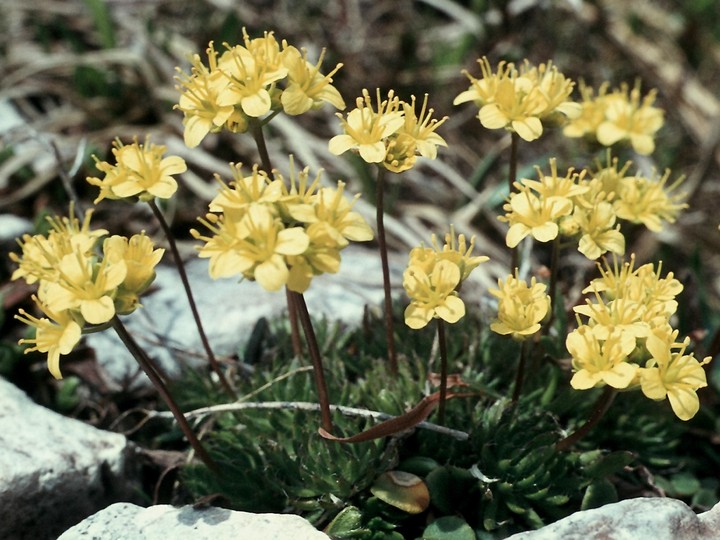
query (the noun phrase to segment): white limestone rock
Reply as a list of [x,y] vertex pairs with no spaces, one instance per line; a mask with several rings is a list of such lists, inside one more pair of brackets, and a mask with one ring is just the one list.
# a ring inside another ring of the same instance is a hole
[[201,509],[194,509],[191,505],[178,508],[168,505],[160,505],[144,508],[128,503],[116,503],[90,517],[63,533],[58,540],[164,540],[171,539],[196,540],[329,540],[328,536],[314,528],[309,522],[296,515],[268,514],[255,514],[212,507]]
[[513,535],[507,540],[586,540],[590,539],[613,540],[715,540],[720,538],[720,504],[709,511],[699,515],[678,499],[659,498],[635,498],[577,513],[538,530]]
[[116,500],[127,500],[130,488],[125,478],[131,471],[133,450],[124,436],[99,430],[82,422],[62,416],[36,404],[14,385],[0,378],[0,537],[4,540],[34,540],[53,539],[66,528]]

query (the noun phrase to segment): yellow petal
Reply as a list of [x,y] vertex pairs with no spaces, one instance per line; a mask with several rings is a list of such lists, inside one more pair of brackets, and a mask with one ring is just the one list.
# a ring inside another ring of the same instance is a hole
[[609,371],[602,372],[602,379],[610,386],[620,389],[627,388],[634,378],[637,372],[638,367],[634,364],[624,362],[620,362]]
[[271,107],[271,99],[269,94],[266,89],[261,89],[254,94],[241,98],[241,107],[244,113],[251,117],[257,118],[267,113]]
[[108,296],[103,296],[94,300],[85,300],[80,303],[80,310],[83,317],[89,324],[102,324],[108,322],[115,314],[115,310],[113,300]]
[[299,255],[305,252],[309,245],[309,238],[308,236],[302,227],[292,227],[294,228],[285,229],[279,232],[277,236],[277,243],[275,247],[276,252],[283,255]]
[[289,272],[284,260],[280,255],[273,255],[270,259],[258,265],[254,272],[254,278],[266,291],[277,291],[287,283],[289,276]]
[[538,139],[543,133],[542,123],[537,117],[528,117],[522,120],[516,120],[512,122],[512,126],[519,137],[528,142]]
[[449,296],[442,305],[437,306],[435,309],[437,316],[449,323],[454,323],[461,319],[465,314],[465,306],[463,301],[457,296]]
[[570,383],[573,388],[577,390],[585,390],[597,386],[598,382],[600,382],[600,378],[594,373],[592,373],[585,369],[581,369],[573,375]]
[[368,163],[380,163],[384,161],[387,154],[385,143],[381,141],[371,144],[370,143],[357,145],[361,158]]
[[328,144],[329,151],[335,155],[340,155],[345,152],[357,146],[357,142],[349,135],[345,134],[341,134],[335,136],[331,138]]
[[509,120],[505,114],[500,109],[497,104],[493,103],[482,106],[479,112],[478,117],[484,128],[491,129],[498,129],[503,128],[508,125]]
[[671,389],[668,393],[668,398],[673,411],[679,419],[686,421],[694,417],[697,412],[698,412],[700,404],[696,393],[692,388],[679,387]]
[[426,307],[411,303],[406,308],[404,314],[405,324],[412,329],[419,329],[425,327],[432,318],[432,311]]
[[313,100],[307,96],[307,95],[299,85],[295,84],[290,84],[287,89],[284,90],[281,96],[281,102],[285,113],[289,115],[299,115],[309,111],[313,104]]
[[511,226],[506,235],[506,245],[511,248],[515,247],[530,233],[530,229],[525,225],[521,223],[516,223]]

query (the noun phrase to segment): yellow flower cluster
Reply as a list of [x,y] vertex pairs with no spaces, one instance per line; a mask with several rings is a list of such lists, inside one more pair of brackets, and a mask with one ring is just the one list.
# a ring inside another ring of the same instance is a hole
[[172,175],[179,174],[187,170],[186,162],[180,157],[174,156],[163,157],[167,147],[153,144],[147,139],[145,143],[141,144],[136,140],[131,145],[124,145],[118,140],[114,141],[112,152],[116,160],[115,166],[108,162],[96,160],[96,168],[105,174],[104,178],[86,177],[89,183],[100,188],[100,192],[94,203],[106,198],[114,199],[136,197],[143,201],[147,201],[155,198],[168,199],[173,196],[177,189],[177,183]]
[[37,318],[21,310],[18,319],[35,328],[36,332],[34,339],[23,339],[20,343],[34,345],[25,352],[36,351],[48,353],[48,368],[54,377],[61,379],[59,364],[60,355],[68,354],[78,342],[86,325],[102,325],[109,322],[116,314],[129,314],[139,306],[139,297],[155,278],[154,270],[165,250],[154,248],[153,242],[143,233],[130,237],[112,236],[102,241],[102,254],[97,253],[99,239],[108,233],[104,230],[90,230],[91,211],[87,211],[82,223],[76,218],[49,219],[51,229],[48,235],[24,235],[20,243],[22,255],[10,254],[11,259],[19,265],[11,279],[23,278],[29,284],[38,283],[38,293],[33,299],[45,317]]
[[618,161],[608,159],[609,165],[593,171],[583,170],[579,172],[569,169],[564,177],[558,176],[556,160],[550,159],[551,172],[548,176],[537,167],[538,181],[522,179],[514,185],[517,191],[511,193],[504,207],[505,214],[497,219],[510,225],[506,237],[506,244],[510,247],[515,247],[528,235],[541,242],[548,242],[560,236],[578,238],[578,250],[593,261],[608,252],[623,256],[625,249],[625,239],[617,222],[621,219],[633,223],[642,224],[652,231],[660,231],[666,222],[673,223],[680,211],[687,206],[684,202],[685,195],[675,192],[683,177],[668,185],[670,170],[666,171],[663,176],[648,178],[640,174],[626,175],[630,162],[618,170]]
[[352,210],[353,203],[344,196],[344,182],[338,181],[337,188],[320,187],[320,172],[310,183],[308,167],[296,174],[292,164],[288,184],[276,170],[272,179],[255,165],[249,175],[245,175],[240,164],[231,165],[234,179],[227,184],[217,176],[221,186],[219,194],[210,202],[208,214],[201,221],[212,234],[208,237],[193,229],[192,235],[206,244],[199,249],[199,257],[210,259],[209,273],[213,279],[242,274],[245,278],[256,281],[268,291],[275,291],[284,286],[295,292],[304,292],[308,288],[313,277],[323,273],[336,273],[339,269],[341,251],[352,241],[367,241],[373,238],[372,231],[362,216]]
[[357,151],[362,159],[368,163],[382,164],[388,170],[398,173],[413,168],[417,155],[434,160],[437,153],[437,146],[447,146],[446,141],[434,131],[447,119],[438,120],[431,117],[435,111],[427,106],[428,95],[425,95],[419,114],[415,112],[416,100],[413,95],[410,103],[401,100],[390,90],[387,99],[383,100],[378,89],[375,106],[368,91],[363,89],[363,97],[356,99],[356,108],[349,112],[345,118],[338,113],[344,133],[335,136],[329,142],[329,151],[335,155],[339,155],[349,150]]
[[477,266],[490,259],[485,256],[473,256],[474,236],[468,243],[464,235],[460,234],[456,239],[453,227],[445,236],[445,242],[441,247],[435,235],[431,237],[432,247],[419,246],[411,250],[408,265],[403,277],[403,286],[410,299],[410,303],[407,307],[404,314],[405,323],[411,328],[418,329],[425,327],[433,318],[439,318],[450,323],[455,323],[465,315],[465,304],[457,295],[463,282]]
[[225,45],[226,50],[219,55],[211,41],[207,50],[207,64],[196,54],[191,60],[192,66],[190,74],[179,72],[178,81],[181,94],[177,108],[184,113],[184,138],[187,146],[195,148],[209,132],[216,132],[226,129],[232,132],[245,132],[252,120],[266,118],[281,111],[291,115],[299,115],[328,103],[340,110],[346,107],[341,96],[332,84],[332,77],[343,64],[338,64],[329,74],[323,75],[320,70],[324,55],[324,50],[316,65],[307,60],[307,51],[291,46],[284,40],[279,44],[272,32],[265,32],[264,37],[251,39],[243,29],[244,45]]
[[622,141],[629,141],[632,147],[640,155],[650,155],[655,149],[654,137],[664,122],[664,111],[654,106],[656,94],[654,89],[642,98],[639,83],[631,89],[625,84],[609,93],[607,83],[600,86],[596,95],[595,90],[580,83],[580,91],[582,99],[580,115],[570,121],[564,129],[564,135],[568,137],[595,137],[603,146],[611,146]]
[[509,274],[504,281],[498,279],[498,289],[492,289],[488,292],[498,299],[498,317],[490,326],[491,330],[501,335],[510,335],[514,340],[522,341],[540,330],[542,322],[550,312],[551,306],[551,299],[546,293],[546,284],[537,283],[536,278],[532,277],[530,284],[518,278],[517,269],[514,276]]
[[540,137],[544,131],[542,121],[554,121],[562,117],[572,118],[581,113],[581,106],[568,99],[575,83],[568,79],[550,62],[535,67],[526,60],[518,69],[513,63],[500,62],[494,73],[487,57],[478,60],[482,74],[481,79],[476,79],[466,71],[462,71],[471,82],[470,87],[456,97],[453,103],[457,105],[471,101],[479,108],[478,118],[483,126],[488,129],[505,129],[515,132],[521,138],[527,141],[532,141]]
[[579,390],[606,385],[619,389],[640,388],[647,397],[654,400],[668,399],[673,410],[680,419],[689,420],[700,410],[696,390],[707,385],[705,372],[702,366],[710,361],[710,356],[699,362],[692,354],[685,353],[690,340],[677,341],[678,331],[672,328],[670,319],[677,309],[676,297],[683,289],[682,284],[670,273],[664,278],[660,277],[661,264],[656,271],[651,263],[634,269],[634,258],[620,266],[616,262],[612,269],[608,263],[604,268],[599,265],[601,277],[594,280],[583,292],[592,294],[595,298],[586,300],[586,305],[574,308],[578,316],[587,320],[567,336],[566,345],[572,357],[574,372],[571,382],[572,387]]

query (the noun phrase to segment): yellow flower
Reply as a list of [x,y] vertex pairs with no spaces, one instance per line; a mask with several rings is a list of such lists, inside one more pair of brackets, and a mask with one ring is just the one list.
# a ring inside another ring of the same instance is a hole
[[604,267],[598,264],[601,276],[591,281],[588,287],[584,288],[583,293],[594,293],[597,303],[586,300],[586,305],[573,308],[576,312],[589,318],[589,324],[601,338],[612,328],[619,328],[637,338],[644,338],[656,328],[664,328],[677,308],[676,296],[682,291],[682,284],[670,273],[664,278],[660,278],[661,262],[656,271],[651,263],[634,269],[635,258],[632,254],[630,262],[626,262],[619,266],[616,259],[612,268],[607,261]]
[[341,259],[340,252],[342,248],[328,235],[326,229],[309,227],[305,230],[309,238],[309,245],[306,251],[300,255],[287,257],[290,270],[287,285],[290,290],[302,293],[307,290],[313,277],[325,273],[335,273],[339,271]]
[[539,167],[535,167],[539,179],[536,181],[525,178],[521,179],[521,184],[532,189],[540,196],[545,199],[557,198],[562,199],[572,200],[588,192],[590,188],[583,181],[586,171],[577,172],[572,168],[569,169],[564,177],[559,177],[557,169],[557,161],[554,157],[549,160],[550,168],[550,174],[546,175]]
[[457,287],[458,291],[462,284],[476,267],[490,259],[486,256],[476,256],[472,254],[475,244],[475,236],[470,238],[469,245],[464,234],[455,235],[454,225],[450,225],[450,232],[446,233],[444,239],[444,244],[440,247],[436,234],[431,235],[431,242],[432,248],[422,246],[411,249],[408,266],[416,266],[422,268],[425,273],[430,273],[437,262],[441,260],[445,260],[456,264],[460,271],[460,279]]
[[563,76],[551,62],[534,67],[526,60],[519,72],[512,63],[499,62],[496,74],[493,72],[487,58],[483,57],[479,62],[483,76],[479,81],[464,71],[472,83],[470,88],[456,97],[453,103],[457,105],[472,100],[479,108],[478,118],[483,126],[489,129],[499,129],[504,128],[515,132],[524,140],[531,141],[541,137],[543,130],[541,119],[558,115],[574,116],[580,113],[580,106],[567,99],[573,89],[574,83]]
[[639,369],[637,365],[628,362],[628,357],[636,347],[636,340],[629,334],[616,329],[611,330],[604,338],[600,338],[587,326],[582,326],[569,334],[566,339],[566,346],[572,357],[572,361],[575,372],[571,380],[571,386],[577,390],[583,390],[606,384],[617,389],[627,388],[633,381]]
[[100,237],[108,234],[106,229],[90,230],[90,223],[93,212],[92,208],[86,212],[82,223],[74,216],[74,209],[71,204],[71,218],[48,217],[47,220],[51,228],[47,237],[40,235],[23,235],[22,240],[18,242],[22,250],[22,257],[14,253],[9,254],[10,259],[18,265],[11,277],[12,281],[23,277],[28,284],[33,284],[40,280],[56,281],[57,277],[57,267],[59,262],[65,255],[76,252],[87,254],[91,253]]
[[246,116],[253,118],[259,118],[270,112],[272,105],[272,95],[275,91],[275,84],[287,76],[289,70],[283,63],[285,54],[281,50],[272,32],[266,32],[262,38],[251,39],[243,29],[245,46],[239,45],[232,47],[226,43],[227,50],[218,58],[218,69],[227,80],[227,85],[218,92],[217,105],[239,107]]
[[220,192],[212,200],[209,205],[209,211],[214,212],[224,212],[228,213],[239,212],[237,215],[241,217],[250,205],[257,204],[273,203],[279,201],[283,194],[283,183],[281,179],[271,180],[265,172],[259,169],[257,165],[253,165],[252,172],[249,176],[244,176],[241,163],[236,164],[230,164],[232,172],[233,180],[226,185],[219,175],[214,175],[220,186]]
[[573,219],[577,224],[581,237],[579,241],[578,250],[590,260],[597,259],[605,253],[609,251],[618,255],[623,255],[625,251],[625,239],[619,227],[615,228],[616,216],[612,205],[608,202],[601,201],[589,209],[580,206],[576,206],[573,213]]
[[386,169],[392,172],[399,173],[408,170],[414,166],[416,161],[416,140],[410,135],[403,132],[398,132],[386,141],[386,153],[383,165]]
[[209,213],[203,218],[198,219],[211,232],[211,236],[201,235],[196,229],[191,229],[190,233],[196,239],[204,241],[205,245],[198,249],[199,258],[209,258],[209,274],[213,280],[233,276],[241,272],[237,269],[243,263],[236,248],[239,242],[240,235],[238,231],[238,223],[241,218],[233,219],[227,218],[223,215]]
[[307,61],[307,51],[303,48],[301,53],[295,47],[287,46],[283,41],[284,49],[283,61],[288,70],[288,85],[282,92],[281,101],[284,112],[290,115],[297,115],[302,114],[313,108],[317,108],[324,102],[329,103],[337,109],[341,110],[345,108],[344,100],[335,87],[331,85],[333,75],[341,68],[343,64],[338,64],[327,76],[319,72],[325,53],[324,48],[321,54],[317,64],[313,65]]
[[299,255],[305,252],[309,245],[309,237],[301,227],[283,228],[282,224],[274,218],[272,211],[265,205],[252,205],[239,222],[224,221],[216,215],[212,223],[208,220],[206,224],[213,227],[215,234],[211,237],[203,237],[193,230],[193,236],[206,241],[206,245],[199,250],[199,257],[211,258],[210,274],[214,278],[241,273],[247,278],[256,281],[267,291],[277,291],[287,283],[289,275],[287,256]]
[[503,79],[498,82],[496,93],[493,101],[483,106],[478,113],[478,117],[482,125],[488,129],[499,129],[506,128],[517,133],[519,137],[526,141],[532,141],[540,137],[543,132],[543,127],[539,117],[546,107],[544,101],[540,97],[531,81],[525,77],[517,77],[513,79]]
[[557,197],[546,198],[537,196],[527,187],[517,182],[518,191],[511,194],[508,203],[503,206],[507,214],[497,219],[510,223],[510,227],[506,236],[506,244],[511,248],[515,247],[526,237],[530,235],[540,242],[547,242],[556,238],[559,232],[558,220],[572,212],[573,204],[569,199]]
[[573,138],[583,137],[587,135],[595,136],[598,127],[605,119],[605,108],[604,99],[606,95],[609,83],[603,83],[599,88],[596,96],[593,88],[585,85],[582,79],[579,83],[579,89],[582,100],[580,104],[580,110],[578,115],[571,117],[567,125],[563,128],[563,133],[566,137]]
[[437,155],[437,146],[447,146],[446,142],[440,135],[436,133],[436,129],[446,121],[448,117],[444,117],[439,120],[432,118],[433,109],[427,107],[428,95],[425,94],[419,115],[415,113],[415,108],[416,100],[415,96],[411,96],[411,103],[401,102],[404,112],[404,124],[400,131],[412,137],[415,143],[415,148],[421,156],[430,159],[435,159]]
[[403,112],[399,110],[399,100],[391,90],[386,100],[381,100],[380,91],[377,89],[377,111],[373,108],[373,103],[367,90],[363,90],[363,97],[356,100],[356,108],[349,112],[344,119],[340,113],[336,114],[341,122],[344,133],[331,138],[329,142],[329,151],[335,155],[339,155],[349,150],[357,150],[363,160],[369,163],[382,163],[387,156],[386,139],[398,131],[404,124]]
[[346,247],[350,241],[368,241],[373,239],[373,232],[363,217],[359,214],[351,210],[354,202],[348,201],[344,196],[345,182],[338,181],[337,188],[323,188],[319,190],[314,199],[312,206],[312,213],[301,213],[296,211],[293,215],[300,221],[309,225],[307,229],[309,235],[322,234],[330,238],[335,245],[341,248]]
[[514,64],[503,61],[499,62],[496,72],[494,73],[487,57],[483,57],[477,60],[482,73],[482,79],[476,79],[466,70],[461,71],[470,80],[471,85],[468,89],[457,96],[453,101],[453,105],[458,105],[470,101],[474,102],[478,108],[494,100],[498,90],[498,85],[502,80],[517,77],[517,71]]
[[[219,105],[218,96],[229,83],[227,79],[217,68],[217,54],[211,41],[207,49],[208,67],[203,64],[199,55],[194,55],[191,60],[192,66],[190,75],[185,74],[178,68],[179,75],[175,78],[179,83],[176,87],[181,93],[178,104],[174,107],[183,112],[184,142],[190,148],[196,147],[208,133],[219,131],[228,122],[230,118],[236,115],[233,104]],[[237,118],[234,124],[238,124]]]
[[496,320],[491,323],[491,330],[501,335],[508,335],[517,340],[523,340],[540,330],[541,324],[551,309],[551,299],[546,293],[546,285],[538,283],[534,276],[529,284],[524,280],[518,279],[516,269],[516,275],[508,275],[505,281],[498,280],[498,289],[491,289],[489,293],[498,298],[498,315]]
[[102,324],[108,322],[116,313],[113,300],[118,286],[123,282],[127,273],[127,267],[124,260],[112,261],[105,259],[98,263],[93,258],[79,252],[66,255],[60,260],[58,267],[59,281],[47,283],[46,288],[40,290],[41,299],[52,312],[58,312],[74,309],[78,309],[85,321],[91,324]]
[[700,404],[696,393],[697,389],[707,386],[707,381],[705,371],[702,366],[710,362],[711,356],[699,361],[691,354],[686,355],[685,350],[689,343],[689,337],[680,343],[676,342],[678,332],[665,329],[655,329],[648,337],[646,341],[646,348],[652,357],[647,363],[645,368],[640,369],[640,380],[641,388],[645,396],[654,400],[661,400],[667,397],[674,412],[681,420],[689,420],[698,412]]
[[112,199],[137,196],[144,201],[150,200],[156,197],[166,199],[171,197],[177,189],[177,183],[172,176],[183,172],[187,169],[185,161],[177,156],[164,157],[166,147],[152,144],[147,138],[145,144],[139,144],[136,139],[132,145],[124,145],[118,140],[113,142],[114,147],[112,151],[116,160],[115,166],[105,162],[96,161],[96,167],[105,174],[105,178],[88,177],[87,181],[92,185],[100,187],[100,195],[94,200],[95,204],[106,197]]
[[526,59],[520,70],[520,75],[528,78],[532,81],[544,104],[544,108],[540,113],[540,118],[542,119],[557,115],[562,115],[572,119],[581,113],[581,105],[568,99],[574,87],[574,82],[564,76],[550,61],[533,66]]
[[416,266],[410,266],[404,271],[403,282],[404,288],[410,298],[410,303],[405,310],[404,316],[405,322],[410,328],[417,329],[423,328],[434,318],[440,318],[449,323],[455,323],[465,315],[465,306],[463,302],[457,295],[455,290],[460,281],[460,270],[457,265],[445,260],[439,260],[428,275],[422,267]]
[[587,205],[591,205],[600,200],[605,200],[612,202],[616,200],[618,196],[622,182],[632,162],[626,161],[622,167],[618,168],[619,162],[617,157],[613,158],[609,150],[607,151],[606,166],[597,162],[597,169],[591,172],[591,179],[588,185],[590,189],[585,198]]
[[596,303],[586,298],[586,304],[572,308],[577,313],[589,318],[588,324],[594,334],[600,339],[605,340],[611,332],[620,331],[634,339],[643,338],[648,335],[650,328],[648,320],[653,318],[647,315],[652,312],[646,304],[627,298],[616,298],[606,302],[600,295],[596,293]]
[[112,236],[104,241],[103,246],[104,257],[111,262],[124,261],[127,269],[126,276],[117,290],[114,301],[118,314],[129,314],[139,306],[139,297],[150,285],[155,277],[155,268],[160,261],[164,253],[165,249],[154,249],[153,241],[142,232],[129,238],[117,235]]
[[31,339],[20,339],[19,344],[29,344],[35,346],[25,349],[25,354],[34,351],[47,353],[48,370],[57,379],[63,379],[59,368],[60,356],[69,354],[81,338],[82,328],[68,311],[54,311],[40,301],[37,297],[33,295],[33,300],[47,317],[37,318],[20,309],[19,314],[14,317],[28,325],[35,328],[35,337]]
[[630,92],[627,85],[623,85],[617,90],[603,98],[605,120],[597,128],[596,135],[599,142],[606,146],[611,146],[616,143],[625,140],[629,140],[634,150],[641,155],[649,155],[655,150],[654,138],[656,133],[662,126],[664,122],[664,115],[663,110],[653,106],[656,95],[655,89],[649,93],[641,100],[640,88],[638,83]]
[[674,192],[685,177],[681,177],[670,185],[666,185],[671,172],[667,169],[662,177],[649,179],[642,176],[623,177],[619,182],[617,197],[614,203],[615,212],[619,218],[635,223],[643,223],[650,231],[658,232],[662,230],[663,222],[674,223],[680,211],[688,206],[683,202],[687,194]]

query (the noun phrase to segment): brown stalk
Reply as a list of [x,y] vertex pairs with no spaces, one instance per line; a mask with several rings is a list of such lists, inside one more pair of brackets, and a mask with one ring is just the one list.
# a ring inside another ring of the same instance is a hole
[[319,348],[307,306],[304,297],[301,293],[290,291],[289,294],[293,297],[292,301],[296,308],[299,319],[304,332],[308,348],[310,358],[313,365],[313,374],[318,394],[318,400],[320,405],[322,428],[330,434],[333,430],[333,426],[329,398],[322,361],[322,357]]
[[174,400],[154,363],[128,331],[120,319],[116,316],[109,322],[123,343],[136,360],[148,377],[171,412],[189,443],[199,458],[210,470],[219,475],[220,470],[217,464],[209,455],[200,441],[194,433],[187,420]]
[[573,433],[556,443],[555,447],[559,451],[564,451],[568,450],[575,444],[590,432],[593,427],[597,424],[607,411],[618,393],[612,386],[606,386],[603,392],[594,406],[592,414],[585,424],[584,424]]
[[384,222],[384,181],[386,170],[382,165],[379,165],[376,186],[376,215],[377,237],[381,260],[383,280],[385,321],[386,325],[386,337],[388,349],[388,355],[390,366],[390,370],[393,376],[397,376],[398,371],[398,367],[394,336],[394,328],[391,287],[388,255]]

